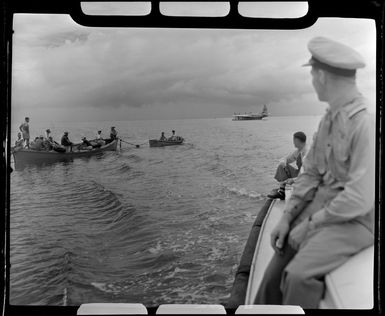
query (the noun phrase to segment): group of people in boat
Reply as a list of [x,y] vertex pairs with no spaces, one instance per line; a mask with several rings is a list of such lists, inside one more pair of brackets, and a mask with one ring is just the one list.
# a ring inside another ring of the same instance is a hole
[[20,125],[17,140],[15,141],[15,145],[14,150],[22,149],[24,148],[32,150],[41,151],[51,151],[53,150],[59,152],[72,152],[75,148],[78,150],[91,150],[95,148],[98,148],[115,140],[118,138],[117,134],[118,134],[114,126],[111,128],[109,138],[104,138],[101,130],[98,131],[96,136],[94,140],[88,140],[84,135],[81,139],[81,142],[76,144],[72,142],[69,138],[69,132],[66,130],[61,138],[60,144],[53,140],[50,129],[46,129],[45,136],[41,135],[37,137],[32,141],[30,141],[29,124],[30,118],[26,117],[24,122]]
[[172,136],[171,136],[168,138],[166,137],[164,132],[161,132],[161,136],[159,140],[162,141],[181,141],[182,139],[182,137],[178,136],[175,135],[175,130],[172,130]]

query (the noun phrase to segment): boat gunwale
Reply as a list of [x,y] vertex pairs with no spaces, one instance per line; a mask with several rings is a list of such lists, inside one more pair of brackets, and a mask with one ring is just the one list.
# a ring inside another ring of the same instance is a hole
[[[277,199],[273,199],[264,217],[262,224],[260,228],[258,239],[257,239],[252,260],[250,267],[249,281],[250,280],[252,280],[254,276],[255,272],[254,266],[256,265],[256,262],[260,247],[262,242],[262,238],[261,238],[264,232],[268,220],[273,208],[276,203]],[[252,282],[248,282],[246,291],[245,300],[245,305],[251,305],[255,303],[252,301],[251,292]]]
[[[87,153],[91,153],[100,152],[108,148],[117,146],[118,140],[115,140],[98,148],[94,148],[90,150],[79,151],[73,152],[57,152],[53,150],[49,151],[28,149],[22,149],[14,151],[13,150],[13,154],[20,152],[25,153],[41,154],[46,155],[46,154],[53,155],[61,155],[59,156],[70,155]],[[116,142],[116,144],[112,143]]]
[[38,164],[46,162],[51,163],[61,161],[66,161],[75,158],[89,157],[95,155],[103,153],[107,151],[116,151],[118,143],[118,138],[109,143],[97,148],[88,151],[68,152],[62,153],[54,151],[47,151],[27,150],[23,149],[17,150],[12,152],[14,160],[15,166],[19,164],[22,165]]

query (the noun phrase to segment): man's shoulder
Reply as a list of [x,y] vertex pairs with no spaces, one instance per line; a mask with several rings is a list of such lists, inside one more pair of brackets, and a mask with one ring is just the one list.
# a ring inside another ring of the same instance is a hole
[[366,98],[362,96],[358,96],[355,100],[342,108],[343,112],[347,117],[347,118],[351,120],[356,118],[360,118],[366,114],[367,112],[367,106],[368,102]]

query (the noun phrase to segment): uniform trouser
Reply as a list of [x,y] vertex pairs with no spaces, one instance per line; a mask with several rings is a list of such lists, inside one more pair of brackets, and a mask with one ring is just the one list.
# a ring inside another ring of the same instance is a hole
[[255,300],[255,304],[273,304],[298,305],[304,308],[314,309],[318,307],[324,293],[324,276],[342,264],[359,251],[373,244],[373,234],[364,226],[360,223],[354,222],[348,222],[340,225],[335,224],[330,226],[315,230],[309,238],[301,246],[297,253],[290,246],[286,245],[283,256],[275,253],[267,269]]
[[[298,305],[304,308],[313,309],[318,308],[320,302],[324,293],[324,276],[348,260],[351,256],[372,245],[374,241],[373,233],[367,227],[360,223],[355,221],[351,221],[339,224],[333,224],[322,226],[310,232],[301,244],[298,251],[294,251],[286,242],[284,250],[282,255],[275,253],[266,270],[255,300],[255,304],[273,304]],[[306,217],[315,212],[323,203],[322,199],[315,199],[299,217],[293,225],[293,227],[300,222]]]
[[282,182],[290,178],[294,178],[298,176],[299,170],[290,165],[286,165],[285,163],[280,163],[277,168],[276,173],[274,177],[278,182]]

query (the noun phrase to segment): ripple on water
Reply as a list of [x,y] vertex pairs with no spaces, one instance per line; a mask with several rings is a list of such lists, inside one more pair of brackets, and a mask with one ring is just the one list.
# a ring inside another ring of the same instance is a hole
[[[235,124],[227,119],[158,121],[120,123],[119,135],[131,136],[132,141],[149,139],[149,135],[159,135],[159,130],[175,129],[188,139],[188,144],[171,148],[150,148],[144,145],[137,149],[129,148],[95,157],[39,167],[30,167],[11,173],[11,304],[31,304],[76,305],[86,302],[142,302],[149,306],[165,303],[216,303],[229,295],[235,272],[252,224],[263,203],[264,196],[275,184],[272,173],[279,158],[291,150],[290,134],[299,124],[305,129],[315,122],[307,118],[300,122],[288,119],[279,119],[279,125],[273,119],[261,124]],[[289,134],[287,144],[278,137],[283,132]]]

